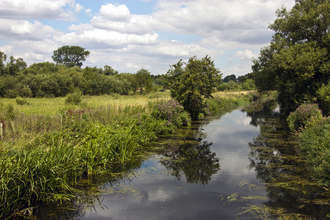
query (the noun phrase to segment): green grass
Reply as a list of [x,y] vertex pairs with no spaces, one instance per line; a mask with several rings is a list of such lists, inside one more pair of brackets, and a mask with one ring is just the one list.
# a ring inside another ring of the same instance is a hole
[[162,100],[166,100],[170,99],[170,95],[169,91],[164,92],[158,92],[152,93],[148,95],[141,95],[123,96],[116,94],[111,95],[91,96],[83,96],[83,99],[81,105],[69,105],[65,103],[65,97],[47,98],[24,98],[30,105],[17,105],[16,99],[2,98],[0,100],[0,111],[10,104],[14,106],[15,111],[29,115],[33,114],[44,115],[55,115],[62,112],[66,109],[78,109],[83,108],[96,109],[102,106],[107,106],[109,105],[114,106],[118,109],[129,105],[132,106],[147,106],[150,101]]

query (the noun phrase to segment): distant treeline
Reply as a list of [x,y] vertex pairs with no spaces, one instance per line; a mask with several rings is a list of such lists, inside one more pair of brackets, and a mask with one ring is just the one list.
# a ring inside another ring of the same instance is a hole
[[225,77],[217,88],[218,91],[240,91],[255,90],[256,88],[255,81],[254,83],[253,77],[251,73],[245,74],[247,75],[237,77],[233,74]]
[[16,64],[15,59],[10,66],[10,62],[5,65],[1,65],[0,70],[1,74],[0,79],[0,97],[14,98],[18,96],[25,97],[57,97],[64,96],[72,92],[79,91],[85,95],[96,95],[116,93],[123,95],[133,94],[137,92],[149,92],[161,87],[162,81],[159,76],[152,76],[148,70],[142,69],[135,74],[129,73],[119,73],[111,67],[106,65],[104,68],[90,67],[86,67],[83,69],[79,67],[69,67],[49,62],[35,63],[28,67],[22,65],[23,59],[18,58],[19,64]]

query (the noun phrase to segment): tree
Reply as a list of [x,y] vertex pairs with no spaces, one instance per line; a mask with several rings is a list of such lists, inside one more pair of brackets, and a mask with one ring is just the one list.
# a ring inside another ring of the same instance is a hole
[[140,92],[142,95],[143,89],[145,89],[147,93],[151,92],[152,88],[152,79],[149,71],[145,69],[140,69],[136,74],[136,79],[138,86],[139,90],[140,88]]
[[225,78],[221,81],[226,82],[232,81],[237,82],[236,76],[233,74],[231,75],[229,75],[225,77]]
[[111,66],[107,65],[106,66],[105,64],[104,69],[103,71],[105,75],[117,75],[119,72],[118,71],[113,69]]
[[90,54],[90,52],[84,50],[86,49],[78,46],[62,46],[53,52],[53,54],[52,58],[54,61],[54,62],[65,65],[65,66],[70,67],[76,66],[80,67],[84,64],[81,62],[86,60],[86,59]]
[[295,6],[289,11],[285,8],[277,9],[277,19],[268,27],[276,32],[275,33],[269,46],[262,49],[258,58],[253,61],[253,75],[258,91],[277,89],[279,93],[279,102],[282,108],[286,109],[286,113],[292,111],[296,106],[305,101],[311,101],[316,97],[316,93],[323,83],[327,84],[330,79],[330,34],[329,30],[330,24],[330,0],[296,0]]
[[202,113],[205,106],[205,99],[212,97],[212,92],[214,92],[216,87],[221,81],[221,75],[222,75],[218,69],[214,67],[214,63],[209,56],[205,56],[205,58],[199,59],[195,56],[190,58],[186,65],[181,59],[177,64],[172,65],[165,77],[167,83],[171,88],[171,97],[175,99],[183,106],[185,110],[189,112],[193,120],[198,119],[199,113]]
[[4,75],[5,63],[6,62],[7,56],[4,52],[0,51],[0,75]]
[[27,66],[26,62],[23,61],[23,58],[18,58],[16,59],[12,56],[10,56],[10,60],[7,64],[7,71],[9,74],[10,75],[17,75],[19,71],[24,70]]

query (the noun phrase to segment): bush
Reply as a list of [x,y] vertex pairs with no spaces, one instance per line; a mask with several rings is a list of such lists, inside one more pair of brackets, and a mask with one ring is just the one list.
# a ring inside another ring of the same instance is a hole
[[5,110],[6,110],[5,114],[6,118],[10,120],[14,120],[16,117],[16,113],[14,108],[13,105],[9,104],[10,105],[7,105]]
[[17,96],[16,101],[17,105],[29,105],[29,104],[26,100],[26,99],[18,97]]
[[314,173],[313,177],[317,179],[322,182],[329,187],[330,185],[330,135],[329,137],[330,129],[330,118],[329,118],[316,125],[318,126],[309,127],[300,134],[299,142],[300,152],[306,159],[307,163]]
[[171,123],[177,127],[182,125],[186,125],[186,126],[190,124],[190,118],[188,113],[183,111],[185,110],[184,109],[182,105],[181,105],[176,101],[172,99],[170,100],[165,102],[161,102],[154,107],[154,109],[151,114],[153,117],[161,120],[165,120]]
[[324,115],[329,115],[330,113],[330,83],[326,85],[323,85],[317,92],[318,101],[320,105],[320,107],[323,111]]
[[73,104],[78,105],[82,100],[81,92],[74,92],[76,93],[72,93],[68,94],[65,100],[65,103],[68,104]]
[[288,124],[291,131],[294,131],[301,127],[305,127],[309,122],[311,119],[312,117],[316,123],[317,122],[320,121],[322,117],[322,113],[317,104],[301,104],[293,113],[292,111],[287,119]]

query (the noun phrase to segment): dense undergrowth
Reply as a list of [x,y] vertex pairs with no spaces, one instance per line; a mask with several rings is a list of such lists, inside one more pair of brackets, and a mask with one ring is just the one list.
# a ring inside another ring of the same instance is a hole
[[295,132],[295,136],[298,138],[298,150],[301,155],[306,159],[307,164],[309,168],[313,173],[312,179],[317,181],[321,184],[325,185],[328,189],[330,186],[330,118],[322,116],[322,110],[320,110],[317,104],[302,104],[293,112],[288,116],[287,120],[289,127],[291,131]]
[[[178,126],[186,126],[190,124],[190,116],[179,103],[173,100],[150,102],[147,108],[139,106],[127,106],[118,110],[111,106],[101,107],[96,110],[81,109],[75,110],[67,110],[56,116],[25,115],[16,113],[8,108],[1,113],[1,121],[4,125],[4,136],[0,143],[0,182],[1,186],[0,207],[0,218],[8,218],[33,213],[33,208],[43,202],[61,201],[70,200],[78,191],[76,186],[79,181],[92,176],[105,174],[110,175],[121,165],[141,157],[147,149],[147,144],[152,140],[156,139],[159,135],[172,133]],[[226,98],[216,97],[210,99],[202,115],[209,115],[216,114],[220,111],[256,99],[256,94],[241,95]]]

